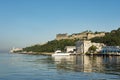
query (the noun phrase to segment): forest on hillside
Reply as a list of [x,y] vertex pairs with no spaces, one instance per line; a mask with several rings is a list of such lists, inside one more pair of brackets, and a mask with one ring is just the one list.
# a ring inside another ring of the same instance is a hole
[[58,40],[60,41],[56,40],[49,41],[45,44],[41,45],[36,45],[24,48],[23,47],[23,51],[27,51],[27,52],[31,51],[36,52],[53,52],[58,49],[62,50],[63,52],[66,45],[67,46],[75,46],[75,42],[78,40],[66,39],[62,39],[64,40]]

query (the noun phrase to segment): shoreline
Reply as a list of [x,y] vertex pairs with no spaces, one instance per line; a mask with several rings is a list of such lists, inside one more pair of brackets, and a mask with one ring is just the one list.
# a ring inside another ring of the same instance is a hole
[[[23,54],[36,55],[41,55],[50,56],[55,53],[53,52],[13,52],[11,53]],[[102,54],[98,53],[100,54],[70,54],[73,55],[82,55],[95,56],[120,56],[120,53],[119,55],[117,54],[104,54],[100,53]]]
[[50,56],[55,52],[11,52],[14,54],[15,53],[20,54],[24,54],[37,55],[43,55]]

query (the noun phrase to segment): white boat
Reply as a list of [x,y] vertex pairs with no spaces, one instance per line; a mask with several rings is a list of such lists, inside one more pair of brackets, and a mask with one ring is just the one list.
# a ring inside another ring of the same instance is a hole
[[56,50],[54,54],[52,54],[52,57],[57,56],[68,56],[72,54],[73,53],[65,53],[60,51],[62,50],[57,50],[57,52]]

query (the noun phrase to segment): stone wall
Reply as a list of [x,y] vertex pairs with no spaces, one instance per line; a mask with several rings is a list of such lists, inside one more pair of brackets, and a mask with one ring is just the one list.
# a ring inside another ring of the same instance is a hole
[[57,34],[56,36],[56,40],[67,39],[90,39],[96,37],[101,37],[105,36],[105,33],[103,32],[95,33],[91,33],[87,32],[85,33],[81,33],[69,35],[66,34],[68,33],[62,34]]
[[80,41],[76,42],[76,45],[77,53],[83,53],[84,54],[89,51],[87,50],[93,45],[97,47],[97,50],[96,51],[98,52],[102,50],[102,47],[105,45],[102,43],[94,43],[90,41],[88,41],[82,40],[84,41]]
[[56,36],[56,40],[67,39],[68,39],[68,37],[67,33],[63,34],[57,34]]

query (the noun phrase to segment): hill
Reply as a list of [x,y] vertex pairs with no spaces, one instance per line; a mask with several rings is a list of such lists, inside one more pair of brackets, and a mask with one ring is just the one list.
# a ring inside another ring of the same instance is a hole
[[[49,41],[45,44],[41,45],[36,45],[24,48],[23,47],[23,51],[24,51],[31,52],[29,51],[36,52],[53,52],[58,49],[59,49],[63,51],[64,51],[65,46],[75,46],[75,42],[79,40],[80,39],[62,39],[60,40],[55,40]],[[103,43],[109,46],[120,46],[120,28],[116,29],[118,30],[112,30],[111,32],[107,33],[105,33],[105,36],[101,37],[95,37],[91,39],[89,39],[93,42],[99,43]]]

